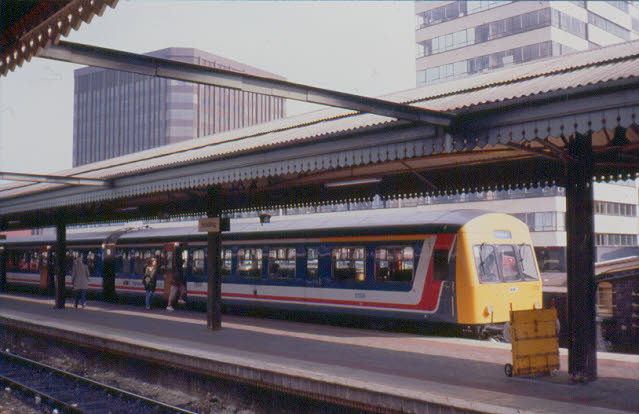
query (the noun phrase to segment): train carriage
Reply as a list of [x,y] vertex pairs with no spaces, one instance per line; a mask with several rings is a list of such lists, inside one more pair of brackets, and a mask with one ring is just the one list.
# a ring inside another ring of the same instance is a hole
[[[541,282],[527,225],[509,215],[470,210],[432,211],[415,207],[414,209],[380,210],[273,217],[269,223],[261,224],[257,218],[232,220],[231,231],[223,233],[221,253],[222,301],[228,305],[309,310],[320,312],[363,314],[390,318],[424,320],[472,327],[479,331],[488,328],[501,328],[509,318],[509,310],[540,308],[542,301]],[[71,254],[80,254],[87,261],[91,255],[95,269],[113,269],[115,293],[121,295],[141,295],[143,290],[141,281],[144,267],[149,258],[156,257],[160,265],[159,291],[166,294],[171,279],[181,272],[186,277],[189,300],[205,301],[207,293],[206,235],[197,232],[196,223],[166,223],[119,231],[115,237],[98,232],[92,241],[88,236],[77,237],[69,233],[68,247]],[[3,245],[11,252],[46,248],[44,239],[33,245],[6,240]],[[104,288],[104,283],[95,282],[90,287],[97,290]],[[7,277],[8,284],[21,283],[19,278]],[[97,245],[104,245],[99,254],[94,250]]]
[[597,285],[597,320],[599,324],[604,347],[617,351],[624,351],[639,352],[639,257],[633,256],[595,263],[595,278]]

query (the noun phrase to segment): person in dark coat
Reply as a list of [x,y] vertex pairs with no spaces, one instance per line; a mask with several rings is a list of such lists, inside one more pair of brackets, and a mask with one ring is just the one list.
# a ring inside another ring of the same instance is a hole
[[145,271],[143,278],[143,282],[146,293],[145,303],[147,311],[151,309],[151,305],[152,299],[155,293],[157,281],[157,276],[158,272],[157,265],[157,259],[153,258],[150,262]]
[[90,274],[87,265],[85,265],[80,257],[76,257],[74,261],[71,274],[72,278],[73,289],[74,295],[74,305],[76,309],[80,302],[83,309],[86,304],[86,292],[88,288],[89,278]]

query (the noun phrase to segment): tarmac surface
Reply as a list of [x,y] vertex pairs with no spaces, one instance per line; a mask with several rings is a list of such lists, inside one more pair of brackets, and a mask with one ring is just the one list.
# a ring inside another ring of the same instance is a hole
[[[384,399],[395,399],[409,411],[420,411],[420,402],[455,407],[459,410],[507,413],[639,413],[639,355],[598,353],[598,380],[586,384],[574,383],[566,371],[567,354],[565,349],[560,349],[561,369],[551,376],[532,378],[504,376],[504,364],[512,362],[511,344],[455,338],[432,337],[276,320],[223,315],[221,331],[207,330],[205,313],[180,310],[171,313],[161,308],[147,311],[142,307],[90,302],[86,309],[74,309],[69,299],[65,309],[53,309],[53,299],[36,296],[0,294],[0,324],[33,325],[52,330],[67,331],[105,341],[115,341],[142,348],[160,350],[178,356],[198,358],[242,370],[256,370],[286,377],[285,383],[294,388],[291,378],[333,386],[330,391],[345,389],[343,398],[371,398],[370,405],[380,405]],[[314,393],[324,388],[317,386]]]

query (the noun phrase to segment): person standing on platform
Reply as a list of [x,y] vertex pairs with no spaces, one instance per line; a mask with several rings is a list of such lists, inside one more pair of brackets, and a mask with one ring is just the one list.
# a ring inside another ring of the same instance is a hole
[[155,293],[157,281],[157,258],[152,258],[148,266],[146,267],[143,279],[143,283],[146,293],[145,302],[147,311],[151,309],[151,305],[152,299]]
[[72,269],[72,280],[74,296],[74,304],[75,308],[78,308],[78,304],[81,303],[82,308],[85,308],[86,302],[86,292],[88,288],[89,276],[89,271],[87,266],[82,261],[81,257],[76,257]]
[[178,303],[183,305],[186,304],[185,298],[186,290],[186,282],[185,277],[183,271],[178,271],[172,281],[170,291],[168,302],[167,311],[173,311],[174,309],[173,304],[179,293]]

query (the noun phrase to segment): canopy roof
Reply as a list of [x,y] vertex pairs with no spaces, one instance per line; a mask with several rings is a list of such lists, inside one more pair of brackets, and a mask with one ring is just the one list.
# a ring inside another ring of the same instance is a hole
[[[639,128],[636,120],[639,107],[639,40],[598,49],[547,59],[463,79],[390,94],[381,98],[392,102],[408,104],[454,116],[451,127],[446,128],[349,110],[332,108],[157,148],[59,172],[62,176],[110,180],[111,188],[81,188],[60,184],[13,184],[0,188],[0,214],[9,221],[21,215],[51,215],[56,208],[64,207],[78,212],[79,220],[122,220],[115,211],[139,211],[134,217],[188,214],[206,209],[201,201],[207,186],[220,185],[226,196],[226,209],[310,203],[336,198],[369,197],[374,194],[390,196],[412,193],[438,194],[545,185],[562,185],[570,138],[577,134],[591,134],[595,160],[595,179],[603,181],[634,178],[639,171]],[[326,184],[356,179],[376,184],[329,189]]]
[[72,28],[77,30],[83,22],[89,23],[96,14],[101,16],[108,5],[114,8],[119,0],[0,0],[0,10],[2,10],[2,18],[0,22],[0,74],[5,75],[33,57],[41,50],[57,40],[62,36],[67,36]]

